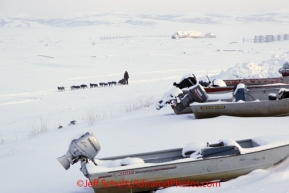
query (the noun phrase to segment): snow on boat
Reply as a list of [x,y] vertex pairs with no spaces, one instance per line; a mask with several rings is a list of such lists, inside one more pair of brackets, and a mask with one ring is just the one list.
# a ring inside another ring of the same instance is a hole
[[220,186],[220,182],[232,179],[242,175],[245,175],[256,169],[266,169],[281,162],[289,156],[289,140],[285,140],[277,142],[267,142],[263,139],[248,139],[235,141],[230,139],[224,140],[220,140],[219,143],[212,144],[206,143],[192,143],[188,144],[183,148],[178,148],[159,151],[102,158],[95,158],[100,149],[100,145],[92,133],[88,132],[78,138],[73,140],[70,145],[67,153],[63,156],[57,159],[66,170],[73,164],[79,161],[81,162],[81,171],[90,181],[87,186],[92,187],[96,193],[120,193],[143,192],[155,190],[162,187],[181,186],[198,186],[201,184],[213,183]]
[[194,112],[195,118],[199,119],[204,118],[210,118],[219,116],[224,115],[228,116],[247,117],[260,117],[283,116],[289,116],[289,90],[283,88],[279,89],[279,91],[277,95],[273,93],[269,93],[267,100],[262,100],[248,101],[246,96],[248,95],[247,88],[243,84],[243,88],[237,88],[235,92],[235,97],[236,95],[235,101],[231,102],[219,102],[221,101],[216,102],[196,103],[192,103],[190,106],[193,112]]

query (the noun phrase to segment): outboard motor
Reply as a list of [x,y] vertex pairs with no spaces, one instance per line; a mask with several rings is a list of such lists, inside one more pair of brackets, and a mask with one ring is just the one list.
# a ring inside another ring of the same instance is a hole
[[208,98],[208,97],[207,93],[205,91],[202,86],[198,84],[199,85],[197,85],[190,87],[188,94],[187,94],[182,98],[180,103],[175,106],[176,110],[181,111],[188,107],[190,103],[195,102],[201,102],[199,103],[206,102]]
[[72,141],[66,154],[61,157],[57,158],[57,159],[60,163],[66,170],[70,168],[70,164],[73,165],[73,164],[78,162],[79,161],[88,163],[88,160],[92,161],[95,165],[97,165],[94,161],[94,157],[97,155],[101,148],[99,143],[98,141],[92,133],[88,132],[87,132],[81,136],[77,139],[72,140]]

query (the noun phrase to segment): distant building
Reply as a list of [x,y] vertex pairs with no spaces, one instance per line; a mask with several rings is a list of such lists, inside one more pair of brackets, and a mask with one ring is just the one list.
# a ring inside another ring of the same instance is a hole
[[204,37],[201,32],[195,31],[178,31],[171,36],[172,39],[185,38],[216,38],[216,35],[215,35],[211,33],[207,33]]
[[202,33],[197,31],[177,31],[176,33],[172,35],[172,39],[185,38],[200,38],[202,37]]
[[205,38],[216,38],[216,35],[212,33],[207,33],[205,36]]

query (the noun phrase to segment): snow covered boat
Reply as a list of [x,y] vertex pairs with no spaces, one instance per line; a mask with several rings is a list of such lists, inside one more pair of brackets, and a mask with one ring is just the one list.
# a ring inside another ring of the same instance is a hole
[[66,170],[73,164],[79,161],[81,162],[81,170],[85,176],[90,180],[85,186],[94,188],[95,193],[122,193],[145,192],[173,186],[200,186],[203,184],[208,184],[220,186],[220,182],[232,179],[242,175],[245,175],[256,169],[266,169],[281,162],[289,156],[289,141],[275,142],[269,142],[265,143],[266,140],[260,139],[248,139],[235,141],[230,139],[224,140],[220,140],[219,143],[212,144],[206,143],[192,143],[188,144],[183,148],[178,148],[165,150],[103,158],[95,158],[100,149],[100,145],[92,133],[87,132],[80,137],[72,141],[66,154],[57,159]]
[[197,103],[192,103],[190,106],[194,114],[196,119],[206,118],[210,118],[219,116],[224,115],[228,116],[247,117],[258,117],[281,116],[289,116],[289,89],[280,89],[277,95],[273,93],[269,93],[267,100],[262,100],[248,101],[246,95],[247,97],[247,91],[246,87],[241,90],[235,92],[235,96],[239,91],[240,96],[233,101],[229,102],[223,102],[219,101],[215,102]]
[[[252,86],[254,85],[249,86],[249,89],[246,88],[245,94],[246,95],[242,97],[242,100],[249,101],[256,101],[254,100],[267,101],[268,103],[269,94],[278,94],[281,88],[289,89],[289,85],[287,84],[275,84],[277,85],[272,85]],[[204,104],[210,104],[207,102],[228,102],[230,105],[233,99],[235,99],[234,97],[238,91],[231,90],[231,91],[225,89],[223,89],[227,87],[220,87],[216,88],[204,88],[205,91],[209,91],[209,93],[207,93],[208,99],[207,97],[206,103],[201,103]],[[196,100],[195,100],[191,97],[187,96],[186,98],[190,98],[190,100],[183,98],[178,101],[180,102],[172,104],[171,106],[175,114],[181,114],[194,113],[193,109],[197,108],[189,105],[193,104]],[[212,90],[215,92],[210,92],[210,89],[219,89],[217,90]],[[191,93],[189,94],[194,94],[195,96],[195,93]],[[205,102],[203,101],[198,101],[201,102]],[[239,92],[243,92],[243,89],[242,91]]]
[[[231,102],[234,97],[234,92],[237,85],[233,86],[227,86],[223,80],[219,79],[215,79],[210,81],[208,77],[209,82],[198,81],[194,74],[189,74],[182,77],[182,79],[178,82],[174,82],[173,85],[174,87],[168,91],[164,93],[162,99],[158,101],[155,105],[157,110],[159,110],[168,104],[170,104],[175,113],[178,114],[192,113],[192,110],[189,105],[194,102],[212,102],[221,100],[222,101],[227,101]],[[279,83],[273,84],[261,84],[263,85],[255,84],[247,85],[246,93],[247,97],[246,101],[253,101],[257,99],[262,100],[268,100],[268,94],[272,93],[277,94],[281,88],[289,89],[289,84]]]

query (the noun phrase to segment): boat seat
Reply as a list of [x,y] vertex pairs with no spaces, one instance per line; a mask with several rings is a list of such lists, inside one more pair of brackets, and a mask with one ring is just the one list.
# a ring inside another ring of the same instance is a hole
[[143,159],[134,157],[135,158],[128,157],[123,159],[122,159],[120,163],[121,166],[124,166],[136,164],[143,164],[145,163]]
[[271,100],[276,100],[277,99],[277,95],[275,93],[272,93],[268,94],[268,99]]
[[289,98],[289,89],[281,88],[278,93],[279,94],[272,93],[268,94],[269,101],[270,100],[280,100],[285,98]]
[[238,148],[236,146],[232,145],[228,145],[226,146],[222,146],[218,147],[208,148],[202,149],[202,156],[204,159],[207,158],[215,157],[219,156],[223,156],[236,155],[240,154],[240,152]]
[[289,89],[282,88],[278,91],[280,92],[277,94],[278,101],[279,100],[286,98],[289,98]]
[[189,157],[194,153],[200,151],[202,149],[207,147],[207,144],[203,143],[199,143],[193,142],[192,143],[186,144],[182,150],[182,155],[184,158]]

